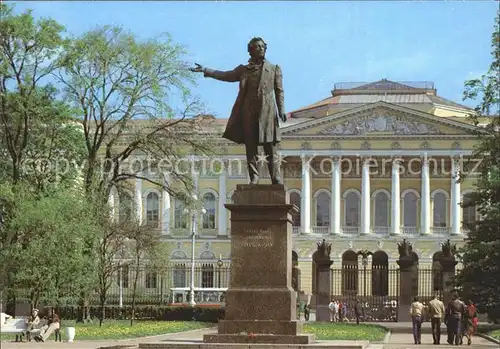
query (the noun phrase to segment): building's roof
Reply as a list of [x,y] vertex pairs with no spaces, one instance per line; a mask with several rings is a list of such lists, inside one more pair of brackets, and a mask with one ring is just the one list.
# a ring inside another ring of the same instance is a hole
[[332,96],[326,98],[291,112],[291,118],[303,118],[320,117],[334,113],[336,109],[352,108],[357,106],[381,101],[394,104],[411,106],[414,105],[427,106],[430,111],[434,106],[441,105],[457,108],[464,110],[470,110],[470,108],[438,96],[433,82],[396,82],[384,79],[378,81],[369,83],[336,83],[333,90],[331,92]]
[[472,108],[468,107],[446,99],[436,95],[437,96],[429,96],[433,104],[437,104],[449,106],[462,109],[472,110]]

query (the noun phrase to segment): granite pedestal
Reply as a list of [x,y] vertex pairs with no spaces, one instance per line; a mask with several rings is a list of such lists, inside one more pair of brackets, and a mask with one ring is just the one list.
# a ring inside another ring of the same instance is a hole
[[218,334],[204,336],[204,343],[249,343],[290,344],[310,344],[314,339],[313,335],[301,334],[303,322],[296,320],[296,293],[291,286],[292,266],[292,228],[291,213],[295,206],[289,204],[288,196],[283,185],[238,185],[232,197],[233,203],[224,205],[231,211],[231,277],[226,299],[225,319],[218,322]]

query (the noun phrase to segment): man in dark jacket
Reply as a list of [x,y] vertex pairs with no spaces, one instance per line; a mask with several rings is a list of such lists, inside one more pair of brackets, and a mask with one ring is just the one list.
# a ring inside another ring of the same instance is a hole
[[280,67],[272,64],[265,59],[267,45],[262,38],[252,38],[248,45],[248,51],[251,57],[248,65],[241,65],[230,71],[221,71],[205,68],[198,64],[190,71],[197,72],[203,72],[204,76],[227,82],[240,82],[239,92],[226,127],[223,137],[236,143],[245,145],[250,182],[257,185],[259,178],[259,173],[257,166],[258,145],[263,146],[270,176],[273,184],[281,183],[278,160],[276,152],[276,145],[282,140],[279,132],[278,117],[285,123],[286,117],[284,106],[284,94],[282,80],[282,73]]
[[454,293],[452,296],[452,300],[448,303],[446,313],[446,322],[448,337],[447,344],[454,345],[452,344],[458,345],[460,344],[461,336],[461,325],[465,311],[465,305],[459,298],[458,294]]

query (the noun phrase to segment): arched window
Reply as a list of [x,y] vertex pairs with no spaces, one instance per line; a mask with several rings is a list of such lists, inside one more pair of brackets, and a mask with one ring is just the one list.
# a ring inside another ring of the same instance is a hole
[[184,229],[187,228],[187,216],[185,212],[185,203],[180,199],[175,199],[174,218],[174,228],[180,229]]
[[213,288],[214,286],[214,268],[213,264],[205,263],[202,266],[202,288]]
[[215,255],[210,251],[204,251],[200,256],[200,260],[205,260],[205,261],[201,266],[201,287],[204,288],[213,288],[214,286],[214,264],[206,260],[215,260]]
[[119,222],[122,223],[128,222],[130,221],[132,217],[133,207],[133,201],[131,195],[125,192],[120,192],[119,195]]
[[387,296],[389,283],[388,276],[388,255],[383,251],[378,251],[373,254],[372,259],[372,296]]
[[[122,283],[122,287],[124,288],[128,288],[129,282],[129,276],[130,274],[129,269],[129,265],[127,264],[122,264],[119,266],[117,282],[118,286],[120,286],[120,282]],[[121,274],[121,281],[120,278],[120,272]]]
[[158,275],[156,272],[152,271],[147,271],[145,277],[145,288],[150,289],[152,289],[157,288],[158,276]]
[[188,266],[183,262],[187,259],[187,255],[181,251],[177,251],[172,254],[171,259],[175,262],[173,272],[173,288],[181,288],[186,287],[187,283],[187,276]]
[[417,212],[418,200],[417,195],[413,192],[407,192],[404,197],[403,201],[404,207],[404,227],[417,227]]
[[301,203],[301,198],[300,194],[296,192],[292,192],[291,194],[290,192],[290,204],[295,205],[299,208],[299,212],[293,211],[292,216],[293,226],[300,226],[301,224],[301,217],[300,213]]
[[206,212],[203,216],[203,229],[215,229],[216,213],[216,199],[214,194],[209,192],[210,193],[205,193],[203,197],[203,202]]
[[358,256],[353,250],[349,250],[344,252],[342,256],[342,295],[357,294],[358,290]]
[[316,226],[329,226],[330,222],[330,199],[328,194],[324,192],[321,192],[316,198]]
[[351,192],[345,197],[345,226],[351,226],[358,227],[360,220],[360,199],[357,193]]
[[434,253],[432,259],[432,273],[433,287],[433,291],[439,296],[441,296],[443,291],[443,284],[442,267],[440,261],[443,255],[442,251],[437,251],[439,252]]
[[374,213],[375,223],[375,227],[389,227],[389,199],[387,193],[383,192],[378,192],[375,197]]
[[434,195],[433,204],[433,226],[436,227],[447,227],[446,210],[447,199],[444,193],[439,192]]
[[152,192],[147,195],[146,202],[146,224],[151,227],[157,228],[159,225],[159,199],[158,194]]
[[476,214],[477,214],[476,206],[475,205],[471,205],[472,198],[472,194],[471,193],[467,193],[463,195],[463,199],[462,218],[464,228],[467,229],[471,225],[477,220]]

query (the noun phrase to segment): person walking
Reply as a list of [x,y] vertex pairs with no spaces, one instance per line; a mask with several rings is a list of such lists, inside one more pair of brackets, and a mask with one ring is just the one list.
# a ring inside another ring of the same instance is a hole
[[439,300],[435,294],[429,303],[428,308],[431,324],[432,333],[433,337],[433,344],[440,344],[441,332],[441,323],[444,318],[445,314],[445,308],[444,303],[440,300]]
[[328,308],[329,306],[330,316],[330,322],[334,322],[335,320],[336,313],[335,308],[335,301],[332,297],[331,303],[330,301]]
[[447,313],[447,320],[448,338],[447,342],[451,345],[459,345],[461,340],[462,334],[462,326],[463,316],[465,312],[465,305],[459,298],[458,294],[454,293],[452,297],[452,300],[448,303],[446,311]]
[[354,311],[356,320],[356,324],[359,325],[360,319],[361,315],[362,317],[363,310],[362,306],[359,300],[360,299],[356,299],[354,306]]
[[418,297],[415,297],[410,307],[410,314],[412,321],[412,326],[414,341],[415,344],[421,344],[421,326],[423,321],[424,311],[424,305],[419,301]]
[[478,324],[477,309],[473,303],[470,300],[466,302],[466,308],[465,312],[463,330],[463,334],[461,344],[463,343],[463,337],[466,337],[468,341],[467,344],[470,345],[472,344],[472,336],[476,333]]

